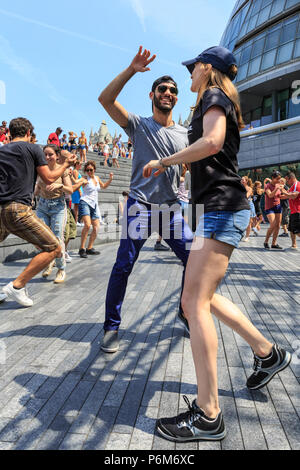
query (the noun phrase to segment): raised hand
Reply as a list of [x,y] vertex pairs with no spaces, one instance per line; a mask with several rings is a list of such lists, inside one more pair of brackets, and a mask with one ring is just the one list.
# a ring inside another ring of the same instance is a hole
[[140,46],[139,51],[133,60],[131,64],[132,69],[136,72],[141,72],[143,73],[147,71],[150,71],[149,64],[153,62],[155,60],[156,56],[157,55],[153,55],[150,59],[151,53],[149,50],[145,49],[143,53],[143,48],[144,47]]

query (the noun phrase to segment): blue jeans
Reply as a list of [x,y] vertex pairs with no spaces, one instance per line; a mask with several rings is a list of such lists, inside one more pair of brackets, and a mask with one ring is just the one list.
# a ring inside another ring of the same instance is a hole
[[[182,262],[184,266],[182,282],[182,291],[183,288],[185,272],[190,250],[190,245],[193,240],[193,235],[187,224],[185,223],[181,213],[181,205],[177,205],[178,210],[171,214],[169,218],[167,216],[168,210],[158,210],[156,206],[139,202],[129,197],[125,210],[127,215],[123,218],[122,233],[122,237],[115,264],[111,274],[108,286],[106,300],[106,316],[104,326],[104,331],[118,331],[121,321],[121,310],[125,295],[129,276],[139,255],[140,251],[147,240],[153,232],[158,232]],[[155,218],[157,223],[152,220]]]
[[56,264],[57,268],[61,270],[65,270],[65,253],[64,234],[67,218],[67,209],[64,197],[51,200],[40,198],[37,209],[36,213],[39,218],[48,226],[49,226],[54,234],[59,240],[61,244],[63,253],[62,257],[56,259]]

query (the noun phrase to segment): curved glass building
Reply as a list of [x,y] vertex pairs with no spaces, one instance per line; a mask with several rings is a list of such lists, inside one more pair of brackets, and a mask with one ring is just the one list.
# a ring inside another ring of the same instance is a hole
[[[221,45],[231,50],[237,59],[239,70],[235,83],[240,93],[244,118],[247,128],[254,128],[300,116],[300,1],[290,0],[237,0],[229,22],[221,40]],[[290,136],[290,147],[283,145],[282,138],[285,132],[289,133],[296,130],[294,125],[283,132],[274,131],[280,151],[275,152],[277,161],[275,165],[275,160],[268,162],[275,167],[280,163],[300,161],[300,130],[297,126],[297,153],[293,148],[292,142],[295,138],[296,134]],[[261,159],[255,149],[255,145],[259,149],[266,149],[263,140],[271,136],[269,132],[266,136],[255,136],[251,139],[252,157],[252,166],[267,166],[267,158],[265,151],[261,151]],[[251,158],[245,159],[245,140],[243,138],[241,152],[241,166],[250,168]],[[274,152],[274,140],[272,146]],[[248,151],[250,145],[248,141]]]

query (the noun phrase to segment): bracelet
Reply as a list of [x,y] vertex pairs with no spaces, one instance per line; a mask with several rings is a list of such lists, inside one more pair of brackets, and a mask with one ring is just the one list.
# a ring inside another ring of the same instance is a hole
[[160,166],[161,166],[165,169],[169,168],[168,167],[168,166],[164,164],[162,160],[159,161]]

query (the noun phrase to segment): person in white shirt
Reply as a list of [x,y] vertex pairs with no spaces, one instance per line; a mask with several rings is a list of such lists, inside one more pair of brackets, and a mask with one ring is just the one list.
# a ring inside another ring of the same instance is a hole
[[[96,163],[93,161],[88,161],[84,167],[84,171],[87,175],[87,184],[83,185],[82,190],[82,194],[79,205],[79,221],[84,224],[81,235],[81,244],[79,254],[81,258],[87,258],[87,255],[99,255],[100,253],[93,248],[100,226],[100,211],[98,203],[98,194],[100,190],[108,188],[113,179],[113,173],[110,173],[110,179],[104,184],[99,177],[95,175],[96,167]],[[89,231],[92,225],[93,229],[89,239],[88,247],[86,250],[85,247]]]
[[108,160],[110,153],[110,151],[109,146],[107,142],[106,141],[103,147],[103,150],[102,150],[104,158],[104,166],[108,166]]
[[120,167],[118,161],[119,156],[120,152],[120,149],[117,143],[115,143],[113,147],[112,156],[113,167],[121,168]]

